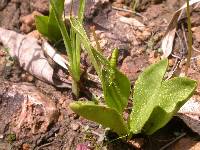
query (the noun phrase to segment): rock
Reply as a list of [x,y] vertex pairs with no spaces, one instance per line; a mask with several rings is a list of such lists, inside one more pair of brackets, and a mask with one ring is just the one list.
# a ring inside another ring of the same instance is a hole
[[34,81],[34,77],[33,76],[29,74],[27,77],[27,81],[29,82],[33,82]]
[[134,145],[132,146],[136,149],[141,149],[143,147],[144,143],[144,139],[142,138],[135,138],[127,142],[130,143],[132,145]]
[[59,113],[54,102],[47,96],[38,91],[35,87],[30,84],[26,83],[14,84],[10,82],[2,81],[0,83],[0,118],[1,118],[0,123],[0,134],[5,134],[3,133],[7,131],[9,132],[11,131],[15,133],[18,139],[20,139],[26,137],[30,137],[36,134],[44,133],[48,131],[48,127],[56,122],[58,118]]
[[6,7],[9,1],[10,0],[1,0],[0,3],[0,11]]
[[35,16],[39,16],[42,15],[42,14],[36,11],[34,11],[34,12],[28,15],[21,17],[20,16],[20,21],[22,25],[21,24],[20,31],[24,33],[28,33],[34,30],[35,28]]
[[43,14],[47,14],[49,11],[49,1],[47,0],[39,0],[41,1],[35,0],[31,0],[30,5],[31,11],[37,11]]
[[116,3],[123,4],[125,3],[125,0],[116,0]]
[[118,8],[123,8],[124,5],[120,3],[115,2],[111,5]]
[[29,144],[25,143],[22,145],[22,150],[30,150],[31,148],[31,146]]
[[140,56],[132,58],[132,57],[129,56],[125,58],[120,69],[120,71],[122,71],[126,76],[127,74],[127,76],[131,82],[135,81],[137,78],[140,72],[148,65],[148,61],[147,60],[144,56]]
[[11,29],[18,30],[19,25],[19,21],[20,11],[18,8],[17,4],[13,3],[8,3],[8,5],[1,11],[0,12],[0,26],[3,27],[7,29]]
[[78,144],[76,148],[76,150],[90,150],[86,144]]
[[120,15],[126,17],[131,17],[132,15],[132,13],[131,12],[127,12],[121,11],[117,13]]
[[200,26],[193,28],[193,35],[195,39],[199,44],[200,42]]
[[70,125],[72,130],[75,131],[77,131],[80,127],[80,125],[76,123],[71,123]]

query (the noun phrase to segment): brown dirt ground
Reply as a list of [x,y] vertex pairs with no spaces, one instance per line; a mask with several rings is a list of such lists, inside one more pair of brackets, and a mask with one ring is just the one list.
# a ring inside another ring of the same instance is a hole
[[[84,145],[88,145],[88,149],[97,149],[122,150],[135,149],[156,150],[167,144],[177,137],[177,134],[187,133],[185,142],[191,141],[187,139],[196,138],[196,136],[180,119],[176,118],[172,119],[169,124],[158,132],[151,136],[137,135],[129,142],[124,142],[120,140],[113,140],[117,137],[112,133],[107,134],[106,140],[102,141],[102,136],[104,135],[104,131],[101,126],[77,116],[77,115],[70,111],[68,105],[73,99],[71,94],[71,90],[61,89],[57,89],[54,87],[36,79],[32,80],[25,79],[37,88],[48,97],[51,97],[56,104],[60,114],[58,122],[52,125],[46,133],[34,135],[28,138],[25,134],[23,138],[12,141],[7,140],[12,135],[12,131],[4,130],[0,135],[3,134],[4,138],[0,138],[0,150],[11,148],[15,150],[21,149],[26,150],[30,149],[45,150],[72,150],[78,147],[84,149]],[[101,47],[104,51],[105,56],[109,56],[113,47],[120,47],[119,69],[127,75],[133,85],[139,74],[146,66],[159,60],[160,56],[157,50],[160,46],[160,42],[165,31],[168,23],[174,11],[179,8],[179,4],[172,0],[167,0],[160,3],[144,3],[139,12],[145,19],[139,16],[132,16],[146,25],[146,29],[142,31],[123,23],[118,20],[119,15],[127,15],[122,11],[110,10],[106,19],[102,22],[105,16],[101,15],[94,17],[93,22],[96,27],[99,34]],[[0,3],[0,26],[3,27],[20,32],[21,23],[20,18],[36,10],[44,14],[48,14],[48,8],[47,1],[38,1],[30,0],[30,2],[25,0],[2,0],[5,2]],[[22,76],[25,72],[16,65],[6,65],[8,63],[1,47],[0,54],[0,75],[1,85],[4,80],[13,83],[19,83],[23,81]],[[194,30],[194,45],[196,49],[200,49],[200,31],[200,11],[196,11],[192,13],[192,23]],[[198,59],[193,62],[190,71],[190,77],[199,81],[200,73],[200,64]],[[167,149],[178,149],[182,141],[178,141],[179,145],[173,144]],[[0,107],[0,114],[7,113],[6,117],[9,117],[10,112]],[[188,149],[195,145],[195,139],[187,145],[191,144]],[[177,53],[180,47],[176,41],[175,46]],[[9,104],[8,110],[12,110],[13,105]],[[200,86],[197,90],[197,97],[199,94]],[[5,120],[0,120],[0,124],[4,123]],[[7,128],[2,126],[0,131]],[[97,89],[93,87],[92,91],[96,91]],[[107,11],[101,11],[101,13],[107,13]],[[173,64],[175,59],[171,58]],[[83,59],[88,63],[87,58]],[[86,95],[83,91],[83,98]],[[198,56],[198,52],[193,55]]]

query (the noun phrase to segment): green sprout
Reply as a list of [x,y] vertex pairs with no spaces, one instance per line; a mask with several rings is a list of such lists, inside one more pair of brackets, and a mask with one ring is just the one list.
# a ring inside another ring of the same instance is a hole
[[[64,0],[50,0],[50,5],[51,5],[50,9],[50,13],[49,17],[44,16],[40,16],[36,18],[36,23],[37,29],[51,40],[56,41],[58,41],[60,37],[62,37],[66,48],[67,56],[68,54],[69,66],[69,72],[72,77],[72,90],[73,94],[77,97],[79,97],[79,90],[80,92],[79,85],[81,73],[80,64],[80,57],[81,49],[80,36],[75,32],[73,28],[69,28],[69,33],[66,28],[65,23],[63,19],[64,5]],[[78,17],[77,19],[82,23],[83,21],[85,4],[85,0],[80,0],[78,13]]]
[[[70,107],[73,111],[87,119],[94,121],[101,124],[105,127],[108,127],[122,137],[126,136],[130,137],[134,134],[143,133],[148,135],[152,134],[162,127],[168,123],[173,116],[180,108],[193,94],[197,86],[197,82],[193,80],[189,79],[185,77],[178,77],[167,80],[163,79],[167,69],[168,65],[168,60],[164,59],[155,64],[148,67],[138,78],[136,82],[134,87],[133,92],[130,92],[130,82],[126,76],[119,71],[116,67],[115,63],[117,54],[116,50],[115,50],[110,62],[98,51],[94,49],[91,45],[82,25],[81,22],[74,18],[70,19],[72,26],[76,32],[81,37],[81,41],[85,49],[84,49],[88,54],[95,69],[101,81],[103,89],[105,104],[97,104],[93,102],[89,101],[83,102],[80,101],[71,103]],[[133,108],[128,120],[124,120],[123,114],[124,110],[127,106],[130,94],[133,93],[131,100],[133,101]]]

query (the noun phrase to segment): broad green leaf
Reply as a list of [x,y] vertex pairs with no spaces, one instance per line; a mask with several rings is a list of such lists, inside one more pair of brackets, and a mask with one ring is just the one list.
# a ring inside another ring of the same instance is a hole
[[168,63],[167,59],[164,59],[155,64],[151,65],[151,66],[144,70],[144,72],[140,75],[135,83],[134,91],[133,96],[133,109],[130,115],[130,126],[131,132],[136,133],[140,133],[145,123],[146,123],[150,116],[150,114],[153,109],[153,107],[148,103],[152,103],[156,100],[153,99],[155,98],[154,95],[160,87],[165,73],[168,65]]
[[47,37],[48,37],[48,23],[49,17],[47,16],[36,16],[35,20],[36,24],[36,27],[39,32],[43,35]]
[[149,119],[143,129],[146,134],[151,134],[153,133],[162,127],[167,124],[167,122],[171,119],[173,115],[177,113],[177,112],[180,108],[192,95],[195,90],[197,85],[196,81],[185,78],[177,77],[179,78],[174,78],[170,80],[164,81],[161,86],[155,97],[156,98],[157,98],[156,102],[155,107]]
[[104,96],[105,101],[108,106],[114,109],[115,109],[121,114],[123,113],[124,109],[127,105],[130,93],[130,82],[127,77],[116,69],[115,68],[114,76],[111,82],[110,81],[111,69],[110,67],[108,71],[108,69],[102,70],[102,81]]
[[53,12],[51,8],[50,11],[50,12],[49,16],[36,16],[36,27],[39,32],[46,37],[51,41],[56,42],[61,39],[62,36],[60,30],[58,26]]
[[165,72],[167,67],[167,60],[165,59],[158,63],[151,66],[142,73],[136,82],[134,92],[133,103],[133,110],[130,116],[130,121],[129,121],[131,133],[135,134],[140,132],[144,132],[147,134],[151,134],[165,125],[192,94],[196,87],[196,82],[192,80],[185,78],[176,78],[166,81],[162,81]]
[[48,23],[48,32],[51,39],[53,39],[54,43],[55,42],[59,41],[62,37],[62,34],[61,33],[55,17],[55,15],[51,7],[50,10],[50,11]]
[[121,115],[114,109],[104,106],[97,105],[92,102],[72,102],[74,103],[70,103],[70,108],[75,112],[80,115],[89,120],[91,120],[103,125],[104,127],[108,127],[119,135],[128,135],[128,129]]

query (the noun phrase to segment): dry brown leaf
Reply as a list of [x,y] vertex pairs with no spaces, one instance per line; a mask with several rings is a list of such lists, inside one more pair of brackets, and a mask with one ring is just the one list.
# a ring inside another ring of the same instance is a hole
[[[166,32],[162,42],[162,46],[161,46],[163,51],[163,55],[164,57],[168,57],[171,53],[173,48],[173,46],[176,30],[177,25],[179,21],[183,16],[184,11],[187,6],[186,3],[180,8],[180,9],[175,12],[169,24]],[[192,6],[197,3],[200,2],[200,0],[190,0],[190,6]]]
[[[51,66],[44,55],[43,47],[39,44],[37,39],[32,37],[20,34],[13,31],[8,30],[1,28],[0,29],[0,43],[2,43],[4,47],[8,48],[10,56],[16,58],[23,69],[42,81],[45,81],[54,85],[57,87],[70,87],[69,83],[65,83],[55,76],[54,68]],[[47,50],[49,55],[53,57],[53,60],[56,60],[60,65],[66,69],[68,68],[63,64],[67,63],[61,59],[62,57],[58,55],[52,47],[50,50]],[[45,48],[49,48],[51,46],[44,46]],[[43,44],[46,45],[48,44]]]
[[137,28],[142,31],[145,29],[145,25],[139,21],[134,18],[129,18],[121,16],[119,19],[119,21],[121,21],[122,22],[130,25]]
[[187,125],[189,127],[195,132],[199,134],[200,136],[200,101],[198,100],[190,99],[189,101],[182,106],[178,113],[178,117],[180,117]]

